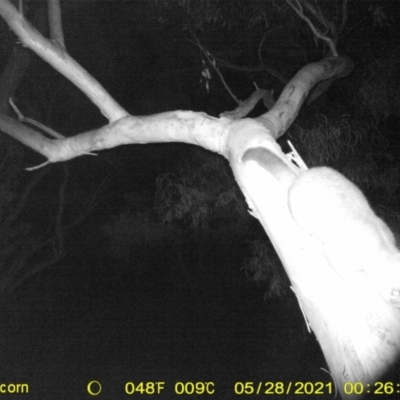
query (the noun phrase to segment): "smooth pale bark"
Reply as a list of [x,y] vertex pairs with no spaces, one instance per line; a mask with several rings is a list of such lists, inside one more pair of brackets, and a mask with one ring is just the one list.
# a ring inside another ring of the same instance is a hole
[[[400,353],[400,310],[387,303],[371,285],[363,272],[341,276],[331,267],[324,255],[320,242],[302,230],[294,221],[288,208],[288,191],[264,168],[254,161],[244,162],[237,159],[231,163],[235,176],[245,196],[254,216],[259,219],[272,242],[284,266],[300,305],[323,351],[332,376],[343,398],[348,397],[344,392],[345,382],[361,382],[366,385],[379,381],[387,370],[396,362]],[[255,132],[259,128],[252,120],[242,121],[242,126],[236,133],[239,143],[246,134]],[[279,151],[273,142],[269,146],[272,152]],[[262,142],[263,147],[268,147],[268,143]],[[336,212],[327,208],[327,212]]]

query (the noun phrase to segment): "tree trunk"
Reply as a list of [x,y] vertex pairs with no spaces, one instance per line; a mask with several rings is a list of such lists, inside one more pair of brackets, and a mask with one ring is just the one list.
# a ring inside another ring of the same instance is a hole
[[[255,217],[259,219],[270,238],[284,266],[307,322],[315,334],[322,349],[337,388],[343,398],[352,397],[363,398],[358,391],[362,385],[362,393],[380,389],[376,382],[384,380],[387,373],[392,368],[400,353],[400,309],[387,302],[378,292],[374,284],[363,271],[340,275],[329,263],[321,242],[308,234],[295,222],[289,209],[288,189],[273,174],[273,168],[269,171],[258,162],[248,160],[242,163],[234,160],[234,155],[230,160],[237,180],[250,206]],[[242,125],[237,133],[237,141],[258,129],[252,120],[241,120]],[[338,210],[326,208],[326,212],[335,214]],[[387,394],[392,394],[390,386]],[[237,147],[237,143],[231,145]]]

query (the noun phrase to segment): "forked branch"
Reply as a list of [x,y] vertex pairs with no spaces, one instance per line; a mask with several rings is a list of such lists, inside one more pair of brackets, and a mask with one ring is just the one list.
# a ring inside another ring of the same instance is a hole
[[0,0],[0,16],[7,22],[10,27],[18,36],[24,45],[29,48],[51,65],[79,88],[100,110],[103,115],[111,122],[118,120],[128,114],[109,94],[98,81],[94,78],[68,54],[62,45],[50,41],[44,38],[18,11],[8,0]]

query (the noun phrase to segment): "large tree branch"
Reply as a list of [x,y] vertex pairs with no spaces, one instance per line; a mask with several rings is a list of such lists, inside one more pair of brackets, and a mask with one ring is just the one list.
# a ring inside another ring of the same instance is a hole
[[174,111],[154,115],[137,117],[129,115],[101,128],[78,134],[72,137],[59,139],[51,139],[7,116],[0,114],[0,129],[48,159],[48,162],[56,162],[65,161],[94,151],[112,148],[125,144],[159,143],[166,142],[180,142],[198,145],[214,152],[221,153],[232,120],[215,118],[202,113],[187,111]]
[[310,64],[300,70],[285,87],[274,107],[267,113],[257,118],[269,131],[272,136],[277,139],[285,133],[296,117],[309,92],[317,83],[338,75],[343,76],[347,75],[352,71],[353,65],[352,61],[346,57],[329,57],[317,63]]
[[[0,79],[0,112],[9,115],[9,100],[14,94],[27,71],[33,57],[33,52],[16,43],[14,46],[11,54],[4,69],[1,74]],[[45,30],[46,20],[43,7],[40,5],[34,8],[34,12],[32,17],[32,21],[39,31],[43,32]]]
[[[52,163],[68,160],[91,152],[115,147],[125,144],[176,142],[182,142],[201,146],[211,151],[223,154],[233,123],[232,119],[224,118],[217,119],[202,113],[187,111],[174,111],[154,115],[137,117],[128,115],[112,123],[97,129],[79,134],[73,137],[56,139],[49,139],[42,134],[0,113],[0,127],[3,131],[44,156]],[[344,72],[348,73],[352,70],[348,66],[349,60],[345,58],[328,58],[318,63],[310,64],[298,72],[285,88],[275,105],[271,110],[257,119],[265,127],[273,138],[277,138],[285,133],[295,118],[309,91],[318,81],[329,78],[337,74],[343,76]]]
[[51,65],[79,88],[82,92],[86,94],[89,98],[100,110],[102,114],[112,122],[127,115],[128,114],[108,93],[97,80],[96,80],[67,53],[63,47],[46,39],[26,20],[8,0],[2,0],[0,3],[0,14],[10,27],[18,36],[24,44]]

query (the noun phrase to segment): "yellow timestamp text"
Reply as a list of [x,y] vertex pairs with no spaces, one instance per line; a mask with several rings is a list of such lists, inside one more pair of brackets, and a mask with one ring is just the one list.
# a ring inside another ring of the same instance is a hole
[[[345,382],[343,388],[344,394],[349,395],[361,395],[369,394],[378,395],[385,395],[390,396],[396,395],[397,398],[400,393],[400,382],[380,382],[378,381],[373,383],[353,382]],[[387,398],[393,398],[389,397]]]
[[236,382],[234,385],[234,393],[237,395],[287,395],[291,394],[298,395],[317,395],[332,394],[335,392],[334,387],[332,382],[283,382],[279,381],[275,382],[269,381],[264,382]]

